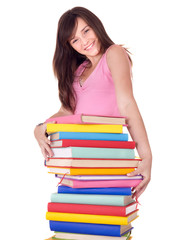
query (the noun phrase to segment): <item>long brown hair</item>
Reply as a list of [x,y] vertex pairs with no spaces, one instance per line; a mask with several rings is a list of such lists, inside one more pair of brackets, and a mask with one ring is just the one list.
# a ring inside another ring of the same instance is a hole
[[[62,15],[59,20],[58,25],[55,51],[53,59],[53,67],[54,73],[58,80],[59,98],[64,108],[74,113],[76,105],[76,95],[72,86],[74,79],[74,74],[77,68],[80,64],[86,60],[86,56],[82,55],[74,50],[70,45],[69,40],[75,28],[77,21],[78,17],[82,18],[93,30],[98,38],[100,42],[101,48],[101,52],[104,53],[114,42],[110,38],[106,32],[102,23],[98,17],[86,8],[80,7],[76,7],[69,10]],[[129,50],[125,49],[127,52]],[[132,64],[130,56],[129,57]]]

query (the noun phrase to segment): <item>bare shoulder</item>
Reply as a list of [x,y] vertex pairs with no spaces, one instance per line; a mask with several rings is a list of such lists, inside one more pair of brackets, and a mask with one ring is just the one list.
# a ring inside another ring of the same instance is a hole
[[113,45],[108,49],[106,59],[107,57],[107,63],[110,70],[118,66],[123,67],[129,68],[129,62],[128,57],[126,51],[122,46],[115,44]]

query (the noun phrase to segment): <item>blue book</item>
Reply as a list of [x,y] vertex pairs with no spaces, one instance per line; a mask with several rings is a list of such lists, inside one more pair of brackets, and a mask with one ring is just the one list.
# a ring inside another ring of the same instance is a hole
[[124,235],[126,233],[132,230],[132,228],[131,224],[127,225],[111,225],[101,224],[83,223],[69,222],[53,221],[49,221],[51,231],[62,232],[76,233],[87,234],[100,235],[105,236],[109,236],[120,237]]
[[55,132],[57,133],[53,133],[50,135],[52,142],[53,140],[68,139],[72,139],[89,140],[102,140],[119,141],[128,141],[128,134],[126,133],[96,133],[88,132],[90,133],[80,132]]
[[94,194],[111,195],[132,195],[131,188],[120,188],[122,187],[116,188],[73,188],[66,186],[58,186],[58,193],[80,194]]

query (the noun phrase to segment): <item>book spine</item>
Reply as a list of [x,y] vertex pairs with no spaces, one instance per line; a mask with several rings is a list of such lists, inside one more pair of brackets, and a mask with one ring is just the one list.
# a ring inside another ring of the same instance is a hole
[[[97,188],[114,187],[135,187],[143,180],[115,180],[99,181],[86,181],[72,180],[73,186],[73,188]],[[62,182],[63,185],[69,186],[69,185]]]
[[62,132],[88,132],[105,133],[122,133],[123,131],[123,126],[121,125],[106,125],[100,124],[102,125],[96,124],[60,124],[56,124],[48,123],[47,126],[47,133]]
[[132,195],[131,188],[94,188],[88,189],[90,188],[85,188],[75,189],[70,187],[64,186],[58,186],[58,193],[64,193],[73,194],[71,193],[80,194],[98,194],[105,195],[103,194],[110,195]]
[[[115,148],[134,149],[135,147],[135,142],[133,141],[113,141],[95,140],[86,140],[68,139],[63,139],[62,142],[62,146],[60,147],[88,147],[105,148]],[[57,143],[57,141],[54,142]],[[59,142],[61,142],[60,140]]]
[[111,225],[99,224],[83,223],[69,222],[53,221],[49,221],[51,231],[66,232],[72,233],[91,234],[100,235],[104,236],[121,237],[121,226],[119,225]]
[[128,225],[128,222],[127,217],[111,216],[96,215],[84,214],[63,213],[54,212],[47,212],[46,214],[46,218],[47,220],[58,221],[78,222],[89,223],[102,224],[119,225]]
[[[51,202],[65,203],[69,203],[86,204],[99,205],[118,206],[124,206],[124,197],[126,196],[118,195],[104,195],[88,194],[90,195],[82,194],[62,194],[54,193],[52,194],[51,195]],[[134,200],[131,200],[131,202],[134,202]]]
[[102,148],[89,148],[81,147],[83,148],[76,147],[72,147],[72,157],[77,158],[100,158],[117,159],[134,159],[135,157],[134,149],[124,149]]
[[118,216],[124,216],[124,218],[127,214],[126,213],[126,207],[112,206],[97,205],[79,204],[57,203],[52,202],[48,203],[48,212],[54,212],[71,213],[88,214],[97,215],[101,215]]
[[128,141],[128,134],[126,133],[119,134],[113,133],[93,133],[75,132],[59,132],[59,139],[54,137],[55,135],[55,133],[51,134],[51,141],[54,140],[64,139],[68,139],[91,140],[96,140],[119,141]]

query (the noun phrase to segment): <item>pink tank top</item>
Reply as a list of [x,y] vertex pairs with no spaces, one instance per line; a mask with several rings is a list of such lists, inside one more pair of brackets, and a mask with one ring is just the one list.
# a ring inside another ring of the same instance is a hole
[[106,58],[107,50],[102,56],[93,72],[91,74],[86,80],[81,87],[79,81],[79,77],[82,73],[87,63],[86,61],[81,64],[76,71],[75,78],[73,83],[73,87],[76,93],[76,109],[74,114],[82,114],[102,116],[120,116],[120,114],[117,103],[114,83],[112,77],[112,76],[107,64]]

